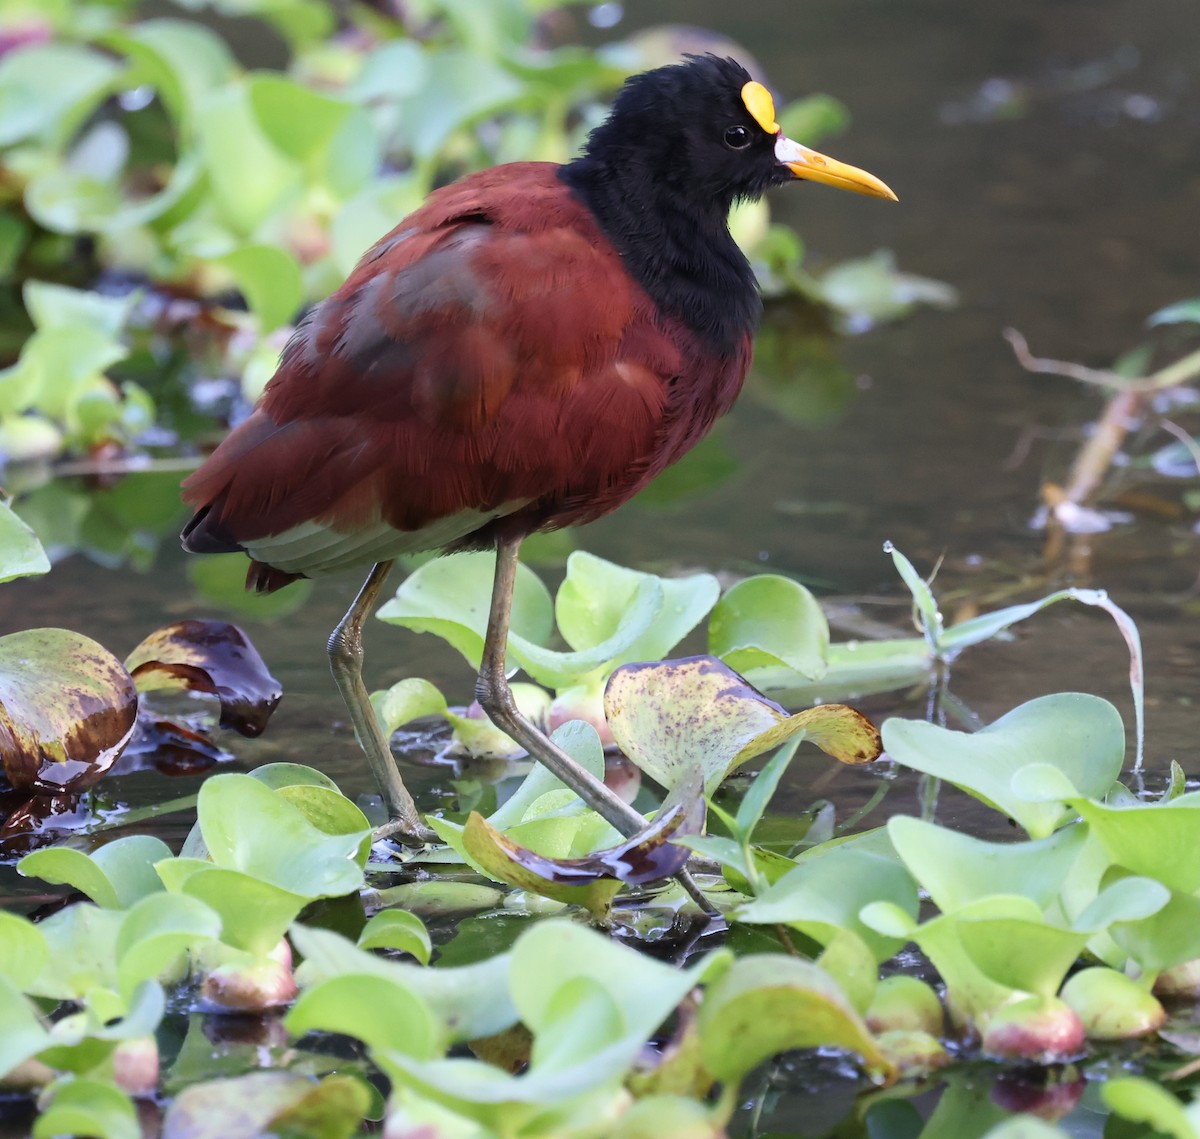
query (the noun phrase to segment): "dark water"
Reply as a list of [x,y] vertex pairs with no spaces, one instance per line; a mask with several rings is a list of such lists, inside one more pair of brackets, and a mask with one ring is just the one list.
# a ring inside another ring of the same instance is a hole
[[[1102,366],[1139,341],[1147,313],[1200,290],[1200,10],[1189,0],[1017,0],[1002,4],[940,0],[761,0],[746,6],[660,0],[630,9],[618,32],[662,20],[711,24],[751,47],[777,86],[792,96],[822,89],[842,97],[855,115],[851,131],[821,147],[883,177],[901,196],[897,206],[812,187],[788,188],[772,200],[777,216],[796,223],[816,261],[834,262],[889,247],[903,269],[950,282],[962,296],[956,311],[928,311],[841,341],[834,350],[856,378],[856,393],[841,413],[817,425],[797,426],[760,401],[746,397],[720,430],[740,469],[720,488],[663,510],[636,503],[574,535],[575,544],[626,565],[794,573],[832,593],[883,599],[869,614],[903,627],[907,609],[881,544],[891,538],[924,572],[944,556],[938,584],[949,617],[959,605],[992,606],[1035,597],[1065,582],[1106,588],[1140,625],[1148,666],[1148,768],[1159,773],[1172,758],[1194,774],[1192,695],[1200,672],[1200,629],[1193,614],[1200,550],[1190,516],[1144,512],[1111,531],[1079,540],[1071,561],[1046,558],[1044,535],[1029,525],[1043,480],[1062,480],[1078,433],[1098,413],[1099,396],[1066,380],[1023,373],[999,334],[1008,325],[1022,330],[1036,353]],[[304,610],[276,625],[246,624],[288,694],[264,738],[231,744],[246,765],[287,757],[324,768],[350,792],[367,789],[366,777],[324,663],[324,640],[359,584],[349,577],[319,584]],[[986,723],[1027,698],[1057,690],[1082,689],[1114,699],[1131,724],[1125,647],[1107,618],[1059,606],[1018,629],[1015,640],[969,651],[954,668],[952,691]],[[0,589],[0,631],[48,623],[75,627],[123,654],[159,623],[198,612],[185,578],[184,557],[168,538],[149,573],[104,570],[76,556],[46,577]],[[368,687],[424,675],[455,699],[468,700],[472,678],[464,662],[439,642],[372,623],[367,642]],[[116,793],[141,802],[181,794],[195,785],[140,774],[120,782]],[[871,794],[873,776],[847,773],[819,789],[846,814]],[[865,702],[872,715],[923,715],[925,695],[909,693]],[[803,803],[826,776],[825,762],[813,758],[793,769],[792,800]],[[992,826],[949,797],[943,819]],[[1021,463],[1010,462],[1020,438],[1031,427],[1039,432]],[[1155,482],[1147,488],[1173,508],[1181,488]],[[887,807],[912,810],[914,790],[900,786]]]

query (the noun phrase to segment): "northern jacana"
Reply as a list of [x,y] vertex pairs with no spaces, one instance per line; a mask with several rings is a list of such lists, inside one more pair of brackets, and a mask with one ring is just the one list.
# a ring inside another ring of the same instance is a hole
[[567,164],[512,163],[471,175],[438,190],[367,252],[341,288],[302,319],[258,405],[184,484],[184,499],[197,510],[182,534],[185,548],[200,553],[243,550],[252,558],[246,587],[268,592],[299,578],[373,563],[365,584],[329,640],[330,665],[399,835],[419,842],[427,833],[374,716],[361,677],[361,626],[398,554],[427,550],[496,549],[495,579],[477,697],[490,718],[626,834],[645,821],[518,713],[505,676],[505,649],[518,547],[529,533],[590,521],[618,507],[700,440],[735,401],[750,363],[752,335],[761,307],[750,265],[729,234],[726,217],[736,199],[756,199],[771,187],[802,178],[894,201],[893,192],[874,176],[808,149],[782,136],[769,92],[732,59],[695,57],[630,78],[580,156]]

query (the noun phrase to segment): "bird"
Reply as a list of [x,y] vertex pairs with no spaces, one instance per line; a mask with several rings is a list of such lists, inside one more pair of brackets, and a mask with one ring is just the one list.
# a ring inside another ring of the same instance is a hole
[[398,555],[420,551],[495,550],[495,572],[476,697],[490,719],[626,835],[646,821],[520,714],[509,689],[504,658],[519,544],[533,532],[587,523],[617,508],[698,442],[735,401],[747,372],[761,303],[752,268],[728,231],[732,204],[757,199],[771,188],[803,179],[887,200],[897,196],[877,177],[812,150],[782,134],[770,91],[732,58],[696,54],[626,79],[606,119],[590,132],[580,154],[568,163],[513,162],[476,172],[431,192],[424,203],[367,251],[342,285],[301,319],[256,407],[183,483],[182,497],[195,511],[182,533],[183,547],[198,554],[243,551],[251,557],[246,588],[268,593],[298,578],[371,567],[358,595],[328,640],[331,669],[389,813],[388,833],[413,844],[430,838],[372,710],[362,678],[362,627]]

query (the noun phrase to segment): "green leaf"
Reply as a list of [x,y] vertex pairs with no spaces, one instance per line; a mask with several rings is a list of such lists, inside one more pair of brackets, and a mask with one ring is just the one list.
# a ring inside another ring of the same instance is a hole
[[35,981],[25,987],[29,995],[71,1000],[83,998],[95,987],[116,990],[118,969],[116,943],[123,916],[122,912],[102,909],[81,901],[52,914],[37,924],[49,951],[47,963]]
[[[420,632],[434,632],[459,651],[473,668],[479,668],[487,625],[495,558],[493,553],[468,553],[450,555],[430,561],[413,572],[399,587],[394,597],[381,607],[376,615],[382,620]],[[520,639],[541,645],[548,641],[553,624],[551,596],[536,575],[525,566],[518,565],[512,608],[511,629]],[[510,653],[514,638],[510,635]]]
[[237,66],[232,54],[222,38],[212,29],[191,20],[161,18],[141,21],[127,28],[113,30],[100,37],[102,43],[127,56],[131,65],[127,77],[130,87],[143,82],[155,87],[174,117],[190,128],[194,115],[208,93],[231,81]]
[[555,598],[556,621],[565,641],[577,652],[592,650],[621,636],[628,623],[627,615],[648,581],[657,582],[663,597],[651,625],[619,654],[605,659],[616,664],[634,660],[648,660],[663,657],[696,626],[717,600],[720,586],[711,574],[699,574],[677,578],[663,578],[622,567],[583,551],[574,551],[568,558],[566,576]]
[[504,110],[526,95],[521,83],[491,59],[457,47],[425,52],[429,69],[429,80],[401,104],[405,139],[418,159],[426,160],[434,157],[455,131],[476,120]]
[[758,1064],[783,1051],[799,1048],[839,1046],[860,1054],[869,1070],[888,1071],[891,1066],[842,990],[823,970],[809,962],[780,954],[754,955],[739,958],[717,983],[708,988],[698,1016],[704,1065],[714,1077],[733,1087]]
[[304,290],[300,267],[293,256],[278,246],[262,244],[246,244],[225,255],[218,260],[230,270],[251,311],[258,317],[260,335],[265,335],[294,320],[303,303]]
[[[0,911],[0,977],[6,978],[22,990],[30,985],[44,969],[49,958],[49,948],[38,926],[23,916],[6,911]],[[0,1065],[0,1073],[6,1070]]]
[[1155,1131],[1171,1136],[1175,1139],[1198,1139],[1200,1135],[1200,1121],[1193,1110],[1184,1107],[1170,1092],[1151,1080],[1140,1076],[1125,1076],[1105,1081],[1101,1087],[1101,1096],[1113,1113],[1137,1123],[1149,1124]]
[[439,1024],[418,991],[396,977],[348,973],[324,980],[303,992],[286,1018],[285,1025],[293,1035],[300,1036],[310,1031],[337,1032],[359,1039],[372,1049],[390,1049],[421,1059],[428,1059],[441,1051],[446,1030]]
[[1134,873],[1155,879],[1173,890],[1190,895],[1200,890],[1200,865],[1193,859],[1180,857],[1179,852],[1196,848],[1189,844],[1200,843],[1200,804],[1193,798],[1185,796],[1166,803],[1142,804],[1118,807],[1080,800],[1073,803],[1114,862]]
[[891,557],[897,571],[912,595],[914,608],[921,628],[929,644],[936,650],[940,645],[943,627],[943,620],[935,598],[929,585],[918,573],[910,561],[889,541],[884,543],[884,549]]
[[129,835],[106,844],[89,855],[70,847],[53,847],[33,852],[21,860],[18,869],[23,876],[36,877],[53,884],[66,884],[83,893],[103,908],[124,909],[148,894],[162,890],[162,884],[154,870],[154,863],[171,856],[171,851],[160,839],[149,835]]
[[1144,743],[1144,663],[1139,631],[1131,616],[1113,602],[1105,591],[1070,588],[1053,593],[1035,602],[1002,609],[961,622],[942,632],[937,640],[940,651],[949,659],[963,648],[990,638],[995,634],[1061,600],[1068,600],[1103,609],[1112,617],[1126,642],[1130,655],[1130,684],[1136,720],[1136,750],[1135,767],[1140,770]]
[[35,135],[58,138],[63,143],[70,137],[74,127],[108,91],[121,70],[117,63],[90,47],[66,43],[47,43],[25,46],[7,53],[0,63],[0,146],[8,146]]
[[[33,1005],[21,992],[19,987],[4,974],[0,974],[0,1021],[4,1026],[4,1030],[0,1035],[0,1075],[8,1073],[15,1067],[39,1053],[51,1043],[50,1035]],[[6,937],[9,931],[6,922],[2,928]]]
[[919,906],[916,887],[907,871],[894,859],[848,847],[834,847],[825,852],[818,850],[776,881],[752,901],[739,906],[733,913],[734,920],[755,924],[789,924],[823,945],[831,943],[840,928],[852,931],[870,948],[878,962],[886,961],[902,948],[905,937],[885,937],[860,920],[860,910],[875,902],[889,902],[915,920]]
[[208,778],[200,789],[197,807],[198,821],[206,846],[216,866],[238,871],[304,898],[332,897],[358,890],[362,884],[362,870],[354,859],[369,829],[340,834],[328,834],[308,820],[303,811],[249,775],[223,774]]
[[1014,818],[1033,838],[1044,838],[1073,817],[1076,810],[1061,801],[1028,801],[1013,790],[1014,776],[1031,763],[1051,763],[1082,797],[1104,797],[1121,771],[1124,749],[1124,730],[1118,712],[1108,701],[1083,693],[1065,693],[1038,698],[1017,708],[975,734],[952,731],[928,723],[893,719],[883,725],[883,740],[887,753],[902,764],[949,781]]
[[75,1078],[59,1081],[49,1089],[49,1104],[33,1122],[32,1139],[53,1139],[59,1135],[90,1136],[96,1139],[141,1139],[142,1132],[132,1100],[114,1085],[86,1079]]
[[41,544],[33,530],[15,513],[7,502],[0,500],[0,582],[6,582],[17,578],[49,573],[50,563]]
[[296,980],[304,989],[345,974],[362,974],[390,978],[419,995],[448,1029],[449,1038],[456,1042],[492,1035],[506,1029],[516,1022],[517,1014],[509,997],[506,981],[510,960],[508,955],[498,955],[475,964],[458,967],[431,968],[385,959],[359,949],[347,939],[331,931],[310,927],[297,923],[289,930],[289,937],[305,961],[296,969]]
[[799,741],[793,741],[779,750],[757,774],[739,806],[735,822],[737,836],[747,842],[766,809],[795,753]]
[[197,110],[196,121],[202,156],[214,203],[224,219],[239,235],[250,236],[271,213],[300,192],[302,181],[299,166],[275,147],[260,126],[252,110],[247,85],[231,83],[210,92]]
[[1177,323],[1200,323],[1200,298],[1193,298],[1174,303],[1156,311],[1147,320],[1147,324],[1152,327],[1159,325]]
[[[566,786],[543,764],[534,764],[519,786],[500,808],[487,818],[489,823],[498,830],[507,830],[526,819],[533,804],[552,792],[566,790]],[[555,730],[551,737],[555,743],[596,778],[603,780],[605,764],[602,744],[595,729],[581,721],[571,721]]]
[[327,149],[337,132],[354,108],[352,104],[329,96],[275,72],[258,72],[249,77],[247,84],[250,102],[259,126],[266,137],[280,153],[298,162],[309,161]]
[[739,582],[728,590],[713,610],[709,626],[709,651],[738,672],[757,667],[785,666],[808,680],[816,680],[825,672],[829,641],[828,623],[817,601],[805,587],[788,578],[776,575],[759,575]]
[[[242,872],[204,864],[189,868],[179,865],[185,860],[175,859],[158,865],[169,891],[181,893],[204,903],[219,915],[222,940],[227,944],[262,959],[271,951],[311,898]],[[187,875],[176,880],[174,874]]]
[[146,895],[126,911],[117,932],[114,948],[118,959],[118,977],[122,994],[128,1001],[139,984],[157,978],[185,952],[200,943],[217,939],[221,932],[221,920],[216,911],[195,898],[165,893]]
[[428,965],[432,950],[429,933],[424,923],[413,913],[397,909],[387,909],[374,914],[368,921],[358,936],[357,945],[363,949],[378,948],[395,949],[411,954],[423,965]]
[[1024,842],[989,842],[911,817],[897,816],[888,821],[887,832],[902,861],[942,912],[954,911],[978,897],[1002,893],[1019,894],[1032,900],[1045,910],[1057,896],[1086,839],[1086,829],[1080,826],[1066,827],[1043,839]]

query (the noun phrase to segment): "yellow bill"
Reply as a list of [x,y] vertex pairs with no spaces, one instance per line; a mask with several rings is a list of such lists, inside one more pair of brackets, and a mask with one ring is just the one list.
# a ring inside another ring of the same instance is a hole
[[775,158],[798,178],[815,181],[853,192],[895,201],[898,197],[884,182],[868,172],[816,152],[780,134],[775,143]]

